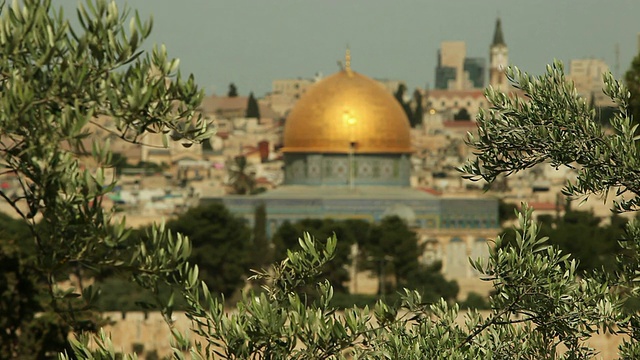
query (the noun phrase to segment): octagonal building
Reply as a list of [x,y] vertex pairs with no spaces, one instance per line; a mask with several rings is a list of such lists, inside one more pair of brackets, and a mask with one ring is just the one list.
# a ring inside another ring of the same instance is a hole
[[409,122],[404,111],[396,99],[374,80],[351,70],[348,59],[346,69],[324,79],[311,87],[297,103],[288,116],[285,124],[284,135],[285,185],[360,186],[358,185],[409,186],[411,143]]
[[350,56],[348,51],[344,69],[312,85],[296,104],[286,119],[283,137],[283,148],[285,180],[283,186],[254,196],[230,195],[218,198],[206,198],[202,201],[222,201],[230,210],[253,224],[255,207],[264,203],[267,214],[267,232],[270,237],[284,221],[295,222],[307,218],[360,219],[376,222],[390,215],[399,216],[418,232],[420,241],[425,243],[424,261],[442,260],[444,273],[451,278],[461,279],[476,277],[466,259],[486,254],[486,239],[495,236],[499,229],[497,199],[481,197],[448,197],[410,187],[412,145],[409,122],[401,106],[393,96],[374,80],[352,70],[350,66]]

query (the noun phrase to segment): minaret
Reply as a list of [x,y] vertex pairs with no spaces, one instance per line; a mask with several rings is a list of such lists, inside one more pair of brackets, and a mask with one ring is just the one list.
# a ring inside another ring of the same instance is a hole
[[497,18],[493,41],[490,47],[490,65],[489,84],[493,87],[502,91],[506,91],[508,88],[508,82],[504,72],[505,69],[508,65],[508,49],[503,35],[500,18]]

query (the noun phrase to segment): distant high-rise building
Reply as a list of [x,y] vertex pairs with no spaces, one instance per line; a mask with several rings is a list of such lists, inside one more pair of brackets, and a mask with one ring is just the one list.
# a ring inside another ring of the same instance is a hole
[[601,59],[586,58],[588,59],[574,59],[570,61],[569,75],[566,77],[573,82],[576,89],[579,94],[588,99],[593,101],[596,106],[609,106],[613,105],[610,98],[602,92],[604,85],[603,74],[610,71],[608,64]]
[[300,78],[294,79],[278,79],[272,81],[272,92],[275,94],[281,94],[285,95],[290,96],[296,99],[300,98],[306,91],[308,87],[309,87],[315,82],[314,79]]
[[435,85],[435,89],[456,90],[466,90],[484,87],[484,78],[485,64],[484,59],[478,58],[466,58],[466,46],[465,42],[459,41],[447,41],[442,43],[438,54],[438,64],[436,68]]
[[468,76],[468,80],[470,81],[471,87],[476,88],[484,88],[485,84],[485,71],[486,71],[484,58],[465,58],[464,63],[464,71]]
[[459,90],[464,87],[464,61],[466,54],[466,44],[462,41],[446,41],[441,43],[440,49],[438,53],[438,65],[436,69],[436,88],[441,89],[452,89]]
[[501,25],[501,21],[499,17],[496,22],[493,41],[490,47],[490,69],[489,84],[493,87],[500,90],[505,91],[508,89],[508,83],[504,72],[508,64],[508,49],[504,37]]
[[436,67],[435,82],[435,89],[448,89],[450,82],[455,81],[456,77],[456,68],[452,67],[444,66],[441,63],[441,54],[440,56],[441,51],[439,50],[438,62],[438,66]]

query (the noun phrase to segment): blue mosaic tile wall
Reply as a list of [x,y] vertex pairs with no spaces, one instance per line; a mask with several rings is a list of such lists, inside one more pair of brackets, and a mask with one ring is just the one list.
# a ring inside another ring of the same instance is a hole
[[290,185],[349,185],[351,173],[353,166],[353,177],[355,185],[409,186],[410,166],[409,156],[405,154],[355,154],[351,157],[347,154],[285,154],[284,158],[285,164],[285,184]]

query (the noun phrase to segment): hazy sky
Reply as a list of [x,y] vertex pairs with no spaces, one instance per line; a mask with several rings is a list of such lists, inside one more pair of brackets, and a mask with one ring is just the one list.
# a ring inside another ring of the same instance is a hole
[[[182,0],[127,0],[129,6],[138,10],[143,18],[153,16],[155,25],[149,42],[166,44],[170,56],[180,58],[182,73],[194,73],[198,83],[208,93],[225,94],[230,82],[235,82],[241,95],[253,90],[259,97],[271,89],[271,80],[279,78],[312,77],[316,71],[328,75],[338,71],[336,61],[343,58],[346,44],[352,49],[352,69],[372,77],[405,80],[411,88],[433,84],[437,52],[441,41],[460,40],[467,42],[467,57],[487,57],[497,15],[501,17],[511,63],[531,73],[542,73],[545,65],[555,58],[568,62],[571,58],[603,58],[616,74],[615,47],[619,44],[619,71],[622,76],[638,50],[637,35],[640,31],[640,0],[411,0]],[[64,5],[68,13],[77,4],[78,0],[54,0],[54,4]]]

